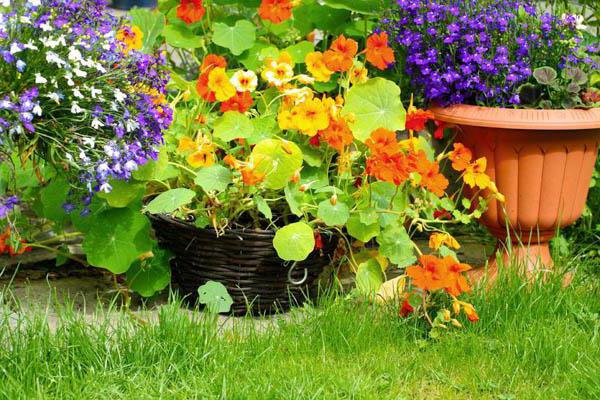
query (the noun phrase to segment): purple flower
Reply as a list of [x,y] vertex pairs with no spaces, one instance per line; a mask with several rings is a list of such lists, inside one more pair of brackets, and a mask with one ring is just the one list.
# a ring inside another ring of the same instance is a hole
[[0,197],[0,219],[4,219],[7,218],[8,214],[12,212],[13,211],[15,206],[19,204],[19,200],[18,197],[13,195],[14,196],[10,196],[3,198]]

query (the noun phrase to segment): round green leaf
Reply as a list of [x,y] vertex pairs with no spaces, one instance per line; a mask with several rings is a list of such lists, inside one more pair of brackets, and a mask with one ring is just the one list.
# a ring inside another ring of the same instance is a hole
[[99,192],[98,197],[105,199],[111,207],[120,208],[126,207],[136,199],[141,197],[145,190],[145,184],[134,182],[128,182],[121,180],[113,180],[110,182],[112,189],[109,193]]
[[54,179],[45,187],[40,192],[40,198],[41,200],[43,217],[57,222],[61,222],[69,217],[68,216],[62,207],[66,201],[70,186],[63,177],[58,177]]
[[378,222],[370,224],[366,224],[361,221],[361,216],[358,214],[354,214],[347,220],[346,226],[348,233],[354,238],[363,242],[367,242],[369,241],[378,235],[380,231],[380,227]]
[[315,241],[312,228],[307,224],[303,222],[295,222],[280,229],[276,232],[273,244],[277,252],[278,256],[284,260],[293,261],[301,261],[306,259],[314,249],[315,245]]
[[104,211],[96,216],[86,235],[82,245],[87,257],[88,262],[93,266],[106,269],[116,274],[124,273],[128,270],[133,262],[141,255],[153,249],[153,243],[150,238],[150,226],[146,217],[140,213],[128,208],[115,208]]
[[257,144],[252,151],[252,156],[257,161],[256,170],[257,172],[266,174],[264,185],[270,189],[280,189],[284,188],[294,175],[302,166],[303,159],[301,150],[295,143],[276,139],[265,139]]
[[185,205],[190,203],[197,194],[192,190],[184,188],[175,188],[167,191],[161,194],[151,201],[146,207],[146,211],[147,211],[153,214],[166,213],[170,213]]
[[383,2],[379,0],[323,0],[323,3],[328,6],[334,8],[344,9],[356,12],[362,14],[376,14],[379,8],[381,7]]
[[214,136],[226,142],[239,138],[249,138],[254,132],[254,125],[250,120],[250,119],[243,114],[236,111],[228,111],[215,121],[214,128]]
[[379,250],[380,254],[386,257],[400,268],[406,267],[412,264],[416,261],[414,254],[413,244],[406,230],[403,226],[391,226],[377,236],[377,242],[380,246]]
[[210,313],[224,313],[229,312],[232,304],[233,304],[233,300],[227,291],[226,287],[219,282],[210,281],[198,288],[198,299],[200,303],[205,305]]
[[348,92],[346,102],[342,112],[345,116],[350,113],[354,115],[354,122],[350,124],[352,130],[355,136],[358,140],[365,141],[375,129],[384,128],[393,131],[405,129],[406,112],[400,100],[400,89],[394,82],[381,78],[374,78],[363,84],[357,85],[351,88]]
[[256,26],[247,20],[238,20],[234,26],[229,26],[223,23],[216,23],[212,26],[214,27],[213,43],[222,47],[229,49],[233,55],[239,55],[244,51],[251,48],[254,44],[256,39]]
[[328,226],[336,226],[343,225],[347,222],[350,215],[349,212],[349,207],[343,202],[339,201],[338,200],[334,206],[329,199],[321,202],[318,207],[318,217],[325,222]]
[[371,297],[377,292],[384,282],[384,276],[382,272],[380,264],[374,259],[369,259],[368,261],[361,263],[358,267],[356,275],[356,289],[363,295]]
[[203,37],[195,35],[185,27],[177,25],[171,24],[165,26],[162,33],[165,38],[166,42],[173,47],[191,49],[198,48],[202,47],[203,43]]
[[314,51],[314,46],[312,42],[304,41],[300,42],[290,46],[285,49],[290,55],[295,63],[299,64],[305,62],[306,55]]
[[155,248],[153,250],[154,256],[149,260],[135,262],[127,272],[126,277],[128,285],[134,291],[145,297],[149,297],[162,290],[169,285],[171,278],[171,272],[169,264],[170,255],[168,252]]
[[216,164],[209,167],[203,168],[198,172],[194,182],[203,188],[203,190],[207,192],[212,191],[224,191],[232,181],[232,174],[229,168]]

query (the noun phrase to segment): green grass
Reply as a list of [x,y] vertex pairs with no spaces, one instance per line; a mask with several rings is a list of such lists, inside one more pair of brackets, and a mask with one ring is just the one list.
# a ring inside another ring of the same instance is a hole
[[319,307],[308,307],[285,318],[274,319],[268,327],[243,319],[219,331],[213,319],[184,312],[175,304],[162,308],[158,323],[139,325],[123,312],[116,321],[89,324],[79,313],[63,310],[60,326],[52,334],[43,316],[36,314],[19,320],[18,328],[10,327],[6,316],[0,322],[0,399],[43,398],[70,399],[195,399],[536,399],[600,399],[600,292],[597,279],[588,276],[564,290],[556,283],[528,286],[514,279],[506,279],[493,291],[475,294],[471,300],[477,305],[481,321],[443,336],[437,340],[428,339],[421,324],[411,320],[401,320],[386,310],[332,296],[327,297]]

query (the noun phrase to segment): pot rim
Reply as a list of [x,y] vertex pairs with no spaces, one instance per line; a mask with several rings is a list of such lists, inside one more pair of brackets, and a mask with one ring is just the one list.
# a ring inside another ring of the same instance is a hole
[[430,108],[437,120],[452,124],[496,128],[543,131],[581,130],[600,129],[600,108],[584,109],[550,110],[524,109],[516,109],[493,107],[485,107],[470,105],[459,104],[447,107],[439,107],[435,106]]

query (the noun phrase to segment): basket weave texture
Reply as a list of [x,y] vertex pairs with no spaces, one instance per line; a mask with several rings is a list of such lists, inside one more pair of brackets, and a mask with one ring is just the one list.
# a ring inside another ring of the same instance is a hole
[[199,229],[192,223],[180,220],[167,215],[149,215],[159,246],[172,252],[175,256],[171,261],[173,283],[179,288],[179,292],[189,304],[195,305],[198,297],[197,288],[209,281],[217,281],[224,285],[233,299],[231,312],[235,315],[254,314],[270,314],[287,310],[292,306],[301,304],[317,295],[319,276],[330,263],[337,244],[336,238],[323,236],[324,248],[319,251],[315,251],[305,260],[294,265],[285,262],[278,257],[272,243],[275,232],[255,229],[229,229],[223,234],[217,237],[214,229]]

